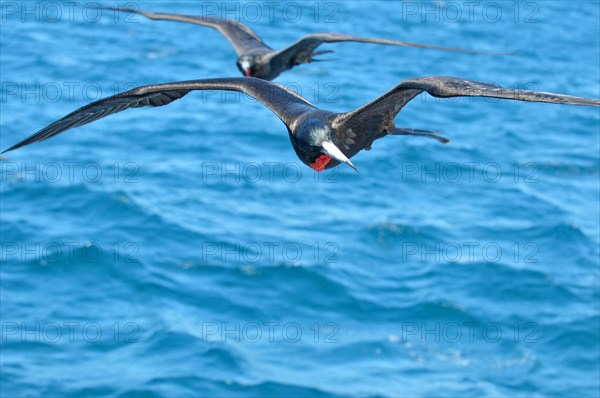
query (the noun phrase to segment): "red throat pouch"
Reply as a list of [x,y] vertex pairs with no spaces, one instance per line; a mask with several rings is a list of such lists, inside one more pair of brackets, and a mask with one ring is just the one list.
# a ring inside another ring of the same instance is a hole
[[313,161],[315,162],[310,163],[310,167],[314,169],[314,170],[318,172],[322,172],[325,168],[328,163],[330,162],[331,158],[330,156],[325,154],[321,154]]

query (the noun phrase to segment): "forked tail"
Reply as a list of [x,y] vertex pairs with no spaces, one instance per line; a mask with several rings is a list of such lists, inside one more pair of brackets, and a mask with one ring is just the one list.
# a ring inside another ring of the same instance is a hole
[[431,138],[445,144],[449,142],[449,140],[439,135],[444,133],[430,130],[415,129],[405,128],[395,128],[387,134],[394,135],[407,135],[425,137]]

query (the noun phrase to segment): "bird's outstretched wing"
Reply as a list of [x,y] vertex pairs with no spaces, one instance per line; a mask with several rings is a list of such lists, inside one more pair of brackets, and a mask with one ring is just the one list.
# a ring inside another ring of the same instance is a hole
[[[600,106],[600,99],[579,97],[561,94],[504,88],[497,85],[450,77],[422,77],[409,79],[403,81],[391,90],[373,101],[353,111],[339,115],[333,120],[333,125],[339,132],[338,142],[352,142],[345,153],[348,158],[363,149],[368,148],[373,140],[394,132],[394,118],[403,107],[422,92],[426,92],[432,96],[441,98],[462,97],[486,97],[533,102],[543,102],[569,105]],[[353,137],[358,131],[363,132],[362,136]]]
[[414,47],[439,50],[478,54],[509,55],[513,53],[508,53],[488,52],[424,44],[410,42],[371,38],[367,38],[338,33],[313,33],[305,36],[288,47],[279,51],[273,55],[273,61],[285,64],[289,63],[294,65],[309,61],[312,54],[317,47],[323,43],[344,42],[354,42],[369,43],[410,47]]
[[225,78],[187,81],[143,86],[91,103],[75,111],[47,126],[31,136],[7,149],[3,153],[37,142],[50,138],[70,129],[84,125],[130,108],[149,107],[158,107],[166,105],[185,96],[192,91],[199,90],[221,90],[242,92],[255,98],[274,112],[286,125],[290,131],[294,129],[300,118],[306,113],[318,109],[299,95],[281,85],[259,79],[246,77],[247,78]]
[[197,16],[177,14],[151,12],[130,8],[105,7],[104,9],[122,12],[126,12],[138,14],[153,20],[161,20],[182,22],[211,27],[219,31],[230,43],[235,49],[238,55],[246,53],[254,53],[262,51],[274,51],[270,47],[266,45],[258,35],[245,25],[237,21],[229,19],[224,19],[208,16]]

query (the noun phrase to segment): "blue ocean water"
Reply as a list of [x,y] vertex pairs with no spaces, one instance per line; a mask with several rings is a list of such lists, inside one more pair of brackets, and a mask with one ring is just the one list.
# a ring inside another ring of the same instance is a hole
[[[128,111],[13,153],[1,165],[1,228],[0,307],[1,313],[0,396],[12,396],[170,396],[599,396],[600,348],[599,226],[600,210],[600,114],[598,109],[483,99],[436,99],[420,95],[396,119],[398,126],[443,131],[452,141],[447,145],[416,137],[388,137],[353,159],[361,174],[343,166],[319,175],[297,161],[283,125],[270,111],[245,96],[212,92],[192,94],[164,108]],[[324,109],[351,110],[377,97],[407,77],[449,75],[516,87],[594,97],[600,97],[600,5],[597,1],[481,2],[188,2],[139,4],[149,10],[228,16],[245,22],[275,48],[282,48],[308,32],[329,31],[491,51],[516,51],[518,56],[500,57],[349,43],[322,46],[336,51],[321,57],[332,61],[300,66],[276,79]],[[5,148],[86,103],[142,84],[237,75],[234,51],[216,31],[196,26],[98,12],[97,3],[1,2],[1,148]]]

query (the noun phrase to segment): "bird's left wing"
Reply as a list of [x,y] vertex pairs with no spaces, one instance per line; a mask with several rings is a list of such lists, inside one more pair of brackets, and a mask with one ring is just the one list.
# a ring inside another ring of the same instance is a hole
[[70,129],[84,125],[130,108],[149,107],[158,107],[166,105],[185,96],[192,91],[199,90],[221,90],[242,92],[255,98],[274,112],[286,125],[288,129],[293,130],[300,117],[306,113],[318,108],[293,91],[278,84],[254,78],[219,78],[215,79],[197,80],[142,86],[89,104],[56,121],[27,138],[2,152],[3,153],[37,142],[50,138]]
[[238,56],[247,53],[260,51],[264,52],[268,52],[272,51],[255,32],[240,22],[230,19],[224,19],[208,16],[197,15],[199,16],[156,12],[152,12],[131,8],[105,7],[104,9],[119,12],[127,12],[141,15],[149,19],[182,22],[211,27],[217,30],[227,39],[237,52]]
[[[353,155],[368,146],[373,140],[388,133],[394,134],[394,118],[407,103],[423,92],[439,98],[464,97],[487,97],[532,102],[543,102],[568,105],[600,106],[600,100],[596,99],[544,92],[504,88],[497,85],[450,77],[422,77],[418,78],[407,79],[380,97],[365,105],[353,111],[339,115],[333,120],[333,125],[341,135],[336,141],[341,142],[352,142],[347,152]],[[353,137],[357,132],[362,132],[363,136]]]
[[313,33],[305,36],[288,47],[279,51],[273,55],[273,59],[284,64],[290,63],[293,65],[303,62],[295,62],[295,57],[310,60],[313,52],[318,46],[324,43],[343,42],[355,42],[379,44],[422,48],[449,51],[478,54],[511,55],[511,53],[488,52],[457,48],[440,46],[393,40],[360,37],[341,33]]

